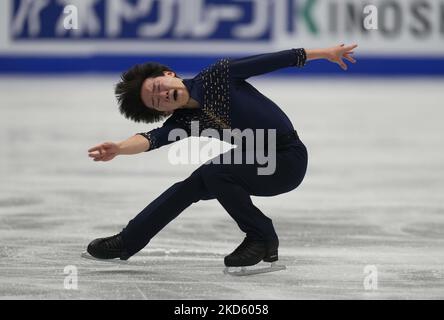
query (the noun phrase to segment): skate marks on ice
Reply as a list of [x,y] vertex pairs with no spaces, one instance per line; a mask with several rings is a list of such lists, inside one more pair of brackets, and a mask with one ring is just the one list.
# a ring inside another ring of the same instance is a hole
[[34,205],[39,204],[43,202],[43,199],[31,196],[27,197],[21,197],[13,196],[11,197],[0,197],[0,208],[17,207]]
[[[274,288],[279,289],[281,281],[276,281],[280,276],[263,275],[261,281],[263,285],[267,284],[267,291],[257,288],[257,277],[243,277],[239,280],[223,274],[223,255],[218,250],[212,251],[207,250],[197,251],[170,249],[154,249],[145,249],[129,259],[126,264],[105,262],[80,258],[82,274],[89,285],[102,287],[108,285],[119,286],[121,291],[130,290],[132,295],[141,292],[147,299],[190,299],[206,299],[210,297],[216,299],[227,299],[235,297],[239,299],[258,298],[276,298]],[[141,294],[136,299],[144,298]],[[83,288],[88,292],[90,289]]]

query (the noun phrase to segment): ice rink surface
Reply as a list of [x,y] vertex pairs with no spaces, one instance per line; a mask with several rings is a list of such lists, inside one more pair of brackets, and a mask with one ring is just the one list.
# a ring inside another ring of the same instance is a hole
[[[444,79],[362,79],[354,77],[314,79],[300,78],[256,78],[250,81],[287,113],[309,151],[309,168],[306,177],[300,188],[274,198],[253,197],[254,203],[273,220],[280,239],[280,261],[288,266],[286,271],[247,277],[232,277],[223,274],[223,257],[234,249],[244,238],[217,200],[203,201],[191,206],[155,237],[145,249],[124,264],[113,264],[82,259],[80,254],[92,239],[115,234],[146,205],[172,184],[189,176],[198,164],[177,166],[167,163],[168,147],[134,156],[121,156],[110,162],[94,162],[86,156],[88,148],[104,141],[120,141],[136,133],[159,126],[132,123],[119,114],[113,94],[113,86],[119,76],[33,77],[0,77],[0,299],[425,299],[444,299]],[[64,289],[65,266],[76,266],[78,273],[78,290]],[[377,267],[377,290],[366,290],[364,286],[367,266]]]

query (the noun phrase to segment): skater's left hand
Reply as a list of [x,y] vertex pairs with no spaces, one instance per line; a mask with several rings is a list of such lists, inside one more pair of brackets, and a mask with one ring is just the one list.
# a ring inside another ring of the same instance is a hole
[[325,49],[325,59],[338,64],[343,70],[347,70],[347,66],[342,59],[344,58],[352,63],[356,63],[356,60],[352,57],[350,56],[355,52],[351,51],[359,45],[355,44],[346,46],[343,44],[337,46]]

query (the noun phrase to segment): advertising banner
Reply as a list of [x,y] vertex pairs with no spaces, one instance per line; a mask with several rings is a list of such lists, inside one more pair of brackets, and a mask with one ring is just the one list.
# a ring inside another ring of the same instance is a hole
[[220,56],[241,56],[298,47],[311,48],[331,46],[341,43],[359,43],[359,54],[373,66],[365,70],[357,68],[357,72],[390,72],[390,67],[397,63],[397,70],[408,65],[408,72],[441,72],[444,59],[444,0],[221,0],[7,0],[0,2],[0,71],[28,70],[49,71],[57,64],[59,71],[74,69],[78,70],[115,71],[116,62],[126,64],[145,59],[166,59],[174,62],[185,69],[194,69],[195,63],[189,62],[197,58],[203,63]]

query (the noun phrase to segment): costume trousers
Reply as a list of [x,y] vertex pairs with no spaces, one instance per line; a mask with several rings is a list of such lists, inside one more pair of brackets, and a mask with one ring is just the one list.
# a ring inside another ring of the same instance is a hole
[[146,246],[153,237],[171,221],[192,204],[201,200],[216,199],[235,221],[246,236],[253,239],[269,241],[277,241],[277,236],[272,221],[258,208],[253,203],[250,196],[272,196],[288,192],[296,188],[302,181],[305,175],[307,167],[307,149],[295,134],[296,138],[286,144],[277,144],[276,158],[274,174],[258,175],[258,168],[267,166],[256,163],[250,164],[223,163],[223,154],[219,155],[220,163],[207,162],[195,170],[188,178],[174,184],[165,191],[140,212],[135,218],[131,220],[121,233],[128,257],[133,255]]

